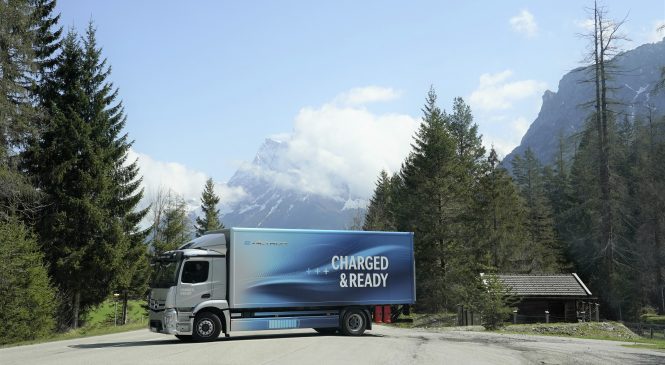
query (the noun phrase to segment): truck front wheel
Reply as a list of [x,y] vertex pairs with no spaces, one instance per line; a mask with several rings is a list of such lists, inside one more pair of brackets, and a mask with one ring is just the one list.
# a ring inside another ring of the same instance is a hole
[[211,341],[217,339],[221,331],[221,322],[218,316],[210,312],[205,311],[198,314],[195,319],[192,338],[197,341]]
[[362,335],[367,327],[366,317],[361,310],[353,308],[347,311],[344,315],[341,328],[343,334],[351,336],[358,336]]

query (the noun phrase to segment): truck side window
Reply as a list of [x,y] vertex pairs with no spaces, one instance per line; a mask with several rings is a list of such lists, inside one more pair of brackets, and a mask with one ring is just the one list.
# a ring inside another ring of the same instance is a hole
[[208,277],[209,267],[209,261],[187,261],[184,266],[182,276],[182,283],[198,283],[207,281]]

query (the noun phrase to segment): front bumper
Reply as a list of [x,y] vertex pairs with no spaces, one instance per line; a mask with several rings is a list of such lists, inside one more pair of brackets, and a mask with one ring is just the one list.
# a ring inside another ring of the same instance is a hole
[[180,335],[192,335],[193,319],[191,313],[179,312],[173,308],[160,311],[150,311],[149,329],[153,332],[165,334]]

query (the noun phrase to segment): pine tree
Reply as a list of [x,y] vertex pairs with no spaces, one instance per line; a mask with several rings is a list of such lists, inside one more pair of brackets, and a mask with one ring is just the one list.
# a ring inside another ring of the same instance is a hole
[[196,217],[196,236],[198,237],[202,235],[206,232],[225,228],[224,225],[220,222],[219,215],[219,211],[216,206],[220,202],[220,198],[214,193],[214,184],[212,178],[209,178],[206,182],[204,189],[201,196],[201,208],[203,213],[203,217]]
[[27,168],[34,175],[40,189],[48,195],[48,205],[43,211],[37,228],[49,262],[52,276],[62,292],[61,297],[66,298],[61,311],[60,326],[77,327],[81,314],[106,298],[117,283],[117,276],[128,269],[125,263],[134,259],[128,253],[141,252],[144,234],[137,225],[147,211],[134,211],[143,193],[139,189],[140,180],[136,163],[125,164],[127,152],[131,145],[126,134],[122,134],[125,118],[121,103],[116,101],[117,92],[108,81],[110,71],[96,43],[94,29],[91,23],[81,45],[76,34],[71,31],[65,39],[53,80],[57,87],[48,100],[51,121],[39,139],[26,153]]
[[47,269],[43,259],[43,255],[36,240],[23,223],[14,217],[6,220],[0,220],[0,279],[0,322],[4,325],[4,330],[0,332],[0,344],[36,339],[50,334],[54,326],[55,298],[55,291],[50,282]]
[[191,237],[190,221],[187,215],[185,200],[180,196],[170,191],[165,197],[161,208],[161,212],[157,214],[158,220],[153,223],[153,235],[152,244],[154,251],[158,254],[167,251],[174,250],[189,241]]
[[32,89],[33,97],[40,103],[47,99],[49,91],[53,87],[51,79],[57,65],[57,52],[61,46],[61,40],[62,28],[58,23],[60,18],[59,14],[55,15],[54,12],[56,4],[56,0],[30,0],[33,10],[31,31],[33,40],[32,46],[36,70],[33,80]]
[[392,180],[388,175],[386,171],[382,170],[377,181],[375,190],[369,204],[362,229],[366,231],[391,231],[395,230],[393,199],[393,191]]
[[475,232],[474,239],[475,260],[480,269],[493,271],[501,273],[525,273],[530,271],[530,267],[524,265],[532,260],[527,257],[529,253],[525,227],[525,209],[523,201],[516,186],[504,168],[500,166],[496,151],[492,149],[487,160],[488,170],[479,180],[479,187],[474,206],[474,221],[469,224],[469,228]]
[[525,256],[528,261],[523,264],[529,268],[527,272],[541,272],[546,273],[556,272],[560,269],[562,261],[560,244],[554,230],[554,222],[552,216],[551,207],[547,198],[544,183],[542,166],[529,147],[522,156],[516,156],[512,164],[516,183],[526,204],[526,230],[527,248],[531,251]]
[[464,286],[464,282],[458,279],[463,276],[460,270],[465,265],[460,265],[458,261],[464,259],[457,231],[450,228],[452,224],[457,224],[463,207],[459,203],[458,185],[456,179],[458,175],[457,170],[455,143],[446,127],[445,115],[437,105],[435,91],[430,89],[423,112],[423,119],[412,145],[413,151],[405,162],[400,173],[400,188],[396,194],[399,208],[396,215],[398,229],[415,233],[414,247],[415,251],[416,269],[421,279],[416,282],[420,299],[418,305],[424,311],[434,311],[456,304],[460,288]]
[[19,1],[11,2],[1,1],[0,6],[0,165],[9,166],[11,158],[15,155],[15,151],[23,147],[27,138],[34,130],[32,123],[34,112],[30,98],[30,77],[36,69],[32,47],[32,35],[29,30],[31,25],[31,8],[28,1]]
[[[592,160],[597,176],[594,186],[599,190],[600,195],[595,195],[599,204],[598,209],[590,218],[593,223],[599,217],[600,225],[596,227],[593,247],[597,249],[596,256],[602,256],[604,262],[597,267],[603,282],[598,286],[606,299],[610,299],[609,308],[619,315],[618,301],[620,284],[615,281],[623,279],[622,274],[616,269],[628,263],[624,259],[625,244],[622,234],[625,227],[621,222],[624,218],[616,198],[620,193],[614,190],[619,187],[616,180],[618,176],[614,168],[616,133],[616,113],[610,108],[615,102],[611,100],[611,79],[617,72],[613,57],[619,53],[618,42],[624,39],[620,32],[623,21],[615,21],[607,18],[607,10],[595,2],[590,14],[595,28],[587,35],[590,41],[590,50],[587,60],[590,65],[583,70],[589,74],[589,82],[593,83],[595,91],[595,99],[589,103],[594,107],[589,119],[589,128],[593,130],[594,140],[585,145],[596,147],[594,155],[587,155]],[[589,133],[586,138],[592,138]]]
[[635,138],[633,142],[633,158],[629,166],[633,167],[632,173],[633,177],[629,180],[634,182],[634,193],[632,197],[635,205],[635,252],[637,261],[637,266],[644,269],[640,270],[633,287],[639,290],[634,297],[640,300],[639,307],[650,305],[659,308],[660,314],[665,313],[663,305],[662,289],[665,284],[665,218],[662,213],[665,209],[665,198],[662,193],[665,189],[665,168],[663,164],[665,157],[665,117],[657,121],[650,112],[644,123],[639,119],[635,121]]

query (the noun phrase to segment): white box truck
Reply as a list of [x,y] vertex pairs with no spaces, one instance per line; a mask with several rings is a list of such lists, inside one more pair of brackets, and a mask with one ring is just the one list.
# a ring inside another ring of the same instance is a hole
[[175,250],[163,253],[153,261],[154,270],[149,298],[150,331],[174,335],[181,339],[203,341],[216,339],[222,332],[228,337],[231,332],[301,328],[312,328],[322,333],[340,332],[346,335],[360,335],[371,328],[372,308],[381,305],[410,305],[415,303],[415,276],[413,242],[413,233],[392,232],[340,231],[232,228],[205,234]]

